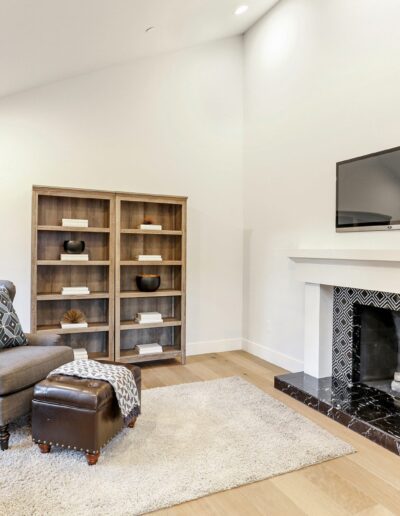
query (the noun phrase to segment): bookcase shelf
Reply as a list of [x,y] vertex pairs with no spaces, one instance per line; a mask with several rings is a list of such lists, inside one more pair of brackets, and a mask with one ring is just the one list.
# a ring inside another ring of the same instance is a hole
[[130,291],[120,291],[120,298],[150,298],[155,297],[153,298],[160,297],[177,297],[182,295],[182,291],[178,290],[159,289],[158,291],[152,292]]
[[[86,347],[90,359],[113,360],[126,363],[179,358],[185,364],[186,356],[186,198],[182,197],[135,194],[34,186],[32,208],[32,289],[31,330],[41,334],[56,333],[62,335],[64,344],[75,348]],[[60,260],[65,240],[83,240],[89,261]],[[60,322],[65,312],[72,309],[82,310],[88,323],[88,328],[62,329]],[[137,274],[159,274],[161,281],[161,287],[156,292],[144,292],[137,290],[136,279]],[[135,322],[137,312],[160,312],[163,318],[163,323],[140,324]],[[162,346],[163,352],[141,356],[135,346],[155,342]],[[91,294],[75,295],[61,295],[62,287],[87,286]],[[62,218],[88,219],[88,227],[62,227]],[[162,255],[163,261],[140,262],[135,257],[142,255]],[[162,226],[161,230],[145,230],[137,228],[147,220]]]
[[88,328],[74,328],[64,329],[59,326],[61,325],[56,325],[38,326],[37,333],[43,334],[46,333],[56,333],[61,335],[70,334],[83,333],[104,332],[108,332],[110,327],[106,324],[96,323],[88,323]]
[[121,234],[147,235],[148,236],[158,235],[171,236],[180,236],[184,233],[180,230],[150,230],[130,229],[121,229]]
[[[33,187],[32,218],[32,301],[31,324],[32,331],[40,334],[53,333],[63,335],[64,343],[74,348],[83,347],[87,349],[90,358],[114,359],[114,302],[115,296],[114,281],[115,231],[115,194],[106,192],[45,187]],[[85,240],[85,253],[89,254],[89,261],[60,260],[60,255],[64,253],[63,246],[64,240]],[[60,322],[64,313],[71,309],[79,309],[85,314],[88,324],[87,328],[62,329]],[[81,295],[61,295],[61,288],[87,285],[91,294]],[[62,218],[87,219],[89,227],[62,227]]]
[[149,328],[153,328],[177,326],[181,326],[182,322],[176,318],[170,317],[165,317],[162,323],[140,324],[135,322],[129,321],[121,321],[120,326],[121,331],[133,329],[138,330],[143,330]]
[[110,295],[108,292],[92,292],[91,294],[81,295],[63,295],[58,293],[42,294],[37,294],[37,301],[45,301],[68,300],[74,300],[97,299],[109,299]]
[[52,226],[40,225],[37,229],[38,231],[67,232],[93,233],[110,233],[110,228],[78,227],[56,226]]
[[69,261],[65,260],[37,260],[37,265],[40,266],[109,266],[111,262],[109,261],[91,260],[83,261],[73,260]]
[[139,355],[137,352],[129,350],[130,351],[122,351],[120,357],[120,362],[130,363],[135,362],[135,363],[146,362],[150,361],[172,359],[177,358],[181,358],[182,353],[180,349],[176,349],[172,346],[165,346],[162,353],[151,354],[145,355]]
[[122,266],[175,266],[180,266],[182,265],[182,261],[165,260],[161,261],[121,261],[120,264]]

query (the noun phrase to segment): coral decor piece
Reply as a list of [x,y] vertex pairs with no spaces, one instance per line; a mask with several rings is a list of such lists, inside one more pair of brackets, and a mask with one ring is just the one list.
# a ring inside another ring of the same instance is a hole
[[63,323],[70,324],[78,324],[86,322],[86,318],[85,314],[81,311],[76,309],[70,309],[64,314],[61,322]]

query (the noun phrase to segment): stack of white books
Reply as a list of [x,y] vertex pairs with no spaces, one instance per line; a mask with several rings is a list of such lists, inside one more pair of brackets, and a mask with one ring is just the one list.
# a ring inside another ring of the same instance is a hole
[[162,323],[163,321],[162,314],[158,312],[144,312],[140,313],[137,313],[135,319],[136,322],[140,324],[147,324]]
[[61,254],[60,256],[60,260],[65,261],[88,261],[89,259],[89,255],[87,254]]
[[73,349],[74,356],[74,360],[88,359],[88,354],[86,349],[84,348],[75,348],[77,349]]
[[60,321],[62,322],[60,322],[62,330],[63,329],[73,329],[86,328],[88,327],[88,323],[85,321],[86,322],[76,323],[68,323]]
[[149,344],[144,344],[136,345],[136,349],[138,350],[139,355],[151,354],[160,353],[163,351],[161,346],[157,343],[151,343]]
[[77,287],[62,287],[61,294],[64,295],[86,295],[90,294],[90,291],[88,287],[84,286],[79,286]]
[[137,255],[136,257],[137,261],[162,261],[162,256],[160,255]]
[[88,227],[88,220],[86,219],[71,219],[63,218],[62,221],[62,226],[67,227],[84,227],[82,228]]
[[143,230],[147,230],[160,231],[162,230],[162,226],[157,224],[140,224],[138,227],[138,229]]

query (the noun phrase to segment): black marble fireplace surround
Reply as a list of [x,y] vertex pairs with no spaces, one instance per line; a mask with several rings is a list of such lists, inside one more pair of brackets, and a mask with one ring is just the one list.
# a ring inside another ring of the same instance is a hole
[[275,377],[275,388],[280,390],[393,452],[400,455],[400,394],[390,390],[390,384],[399,359],[400,295],[389,293],[339,287],[334,287],[333,314],[333,338],[332,377],[317,379],[304,373],[292,373]]

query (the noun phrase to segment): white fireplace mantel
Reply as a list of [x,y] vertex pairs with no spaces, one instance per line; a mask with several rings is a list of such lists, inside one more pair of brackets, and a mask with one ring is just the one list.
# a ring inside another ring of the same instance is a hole
[[295,275],[298,280],[308,283],[349,287],[388,292],[400,293],[400,250],[354,250],[336,249],[332,250],[326,249],[301,249],[289,251],[289,257],[295,264]]
[[333,286],[349,287],[395,293],[400,293],[400,250],[304,249],[289,251],[288,256],[294,264],[295,278],[305,283],[305,319],[304,342],[304,372],[318,378],[332,375],[332,337],[333,315]]

